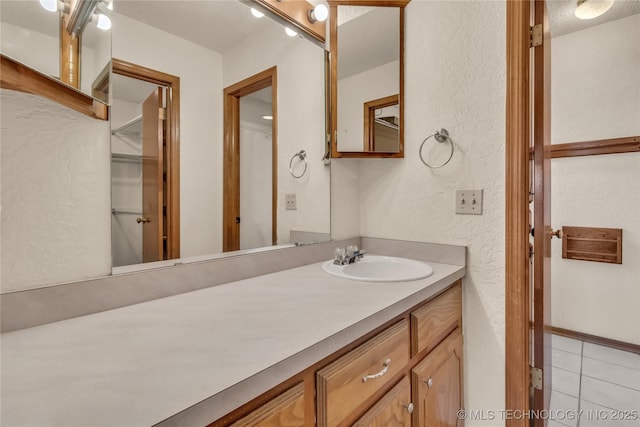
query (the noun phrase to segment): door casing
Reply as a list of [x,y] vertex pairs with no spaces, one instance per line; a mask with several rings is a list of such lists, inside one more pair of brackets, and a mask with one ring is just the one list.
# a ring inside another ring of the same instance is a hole
[[[506,175],[505,308],[505,409],[515,411],[548,409],[548,389],[550,385],[550,369],[544,369],[543,391],[536,392],[532,403],[530,396],[530,360],[533,349],[534,358],[546,365],[548,361],[548,349],[543,345],[548,336],[546,329],[547,317],[550,310],[549,302],[548,281],[544,276],[549,274],[548,251],[541,249],[549,238],[548,218],[535,218],[538,238],[534,242],[538,256],[533,265],[530,260],[529,215],[531,167],[536,170],[533,186],[538,210],[548,209],[548,187],[550,180],[544,180],[544,162],[550,158],[548,151],[539,145],[534,151],[534,162],[531,166],[530,150],[531,137],[540,138],[537,143],[549,144],[549,93],[545,87],[548,83],[550,63],[548,53],[549,41],[548,32],[544,18],[545,0],[510,0],[506,2],[507,18],[506,161]],[[533,48],[537,52],[531,53],[530,32],[534,23],[543,24],[544,32],[543,49]],[[512,417],[505,420],[507,427],[529,427],[529,417]],[[536,271],[536,280],[541,280],[534,285],[531,280],[532,266]],[[538,80],[535,92],[531,91],[534,80]],[[544,425],[545,420],[536,420],[534,425]],[[531,305],[531,296],[535,292],[535,302]],[[531,323],[532,313],[537,321]]]
[[112,72],[121,75],[167,87],[167,107],[165,137],[165,161],[164,172],[166,176],[165,200],[166,204],[166,259],[180,258],[180,119],[180,78],[175,76],[115,58],[112,58]]
[[223,159],[224,163],[223,200],[223,252],[232,251],[240,249],[240,228],[236,218],[240,218],[240,98],[268,87],[272,87],[272,109],[273,113],[272,124],[272,244],[277,244],[277,183],[278,179],[277,144],[277,67],[272,67],[224,89],[224,152]]

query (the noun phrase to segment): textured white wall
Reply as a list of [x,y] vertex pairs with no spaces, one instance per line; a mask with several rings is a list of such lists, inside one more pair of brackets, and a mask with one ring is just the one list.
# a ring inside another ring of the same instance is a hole
[[603,24],[581,31],[552,39],[552,98],[552,118],[551,122],[553,143],[564,143],[636,135],[640,126],[640,20],[640,13],[623,19]]
[[[225,87],[235,83],[273,66],[277,66],[278,92],[277,96],[278,132],[278,243],[289,242],[290,230],[328,233],[330,228],[330,168],[324,166],[322,160],[325,150],[324,139],[325,127],[324,54],[323,49],[300,37],[288,38],[281,27],[275,26],[264,32],[243,41],[243,46],[226,51],[223,58]],[[288,170],[291,157],[300,150],[306,150],[308,167],[304,176],[299,179],[293,178]],[[297,194],[297,210],[285,210],[285,194]],[[220,148],[218,165],[222,169],[222,146]]]
[[[468,247],[468,272],[464,282],[464,314],[465,404],[468,409],[498,410],[504,407],[504,305],[504,213],[505,183],[504,166],[505,126],[506,10],[504,2],[448,1],[413,1],[406,7],[405,108],[405,159],[334,160],[332,167],[332,217],[333,237],[360,234],[368,236],[464,245]],[[450,163],[441,169],[430,170],[419,161],[418,148],[423,139],[441,127],[448,129],[455,143],[455,154]],[[485,189],[483,216],[454,215],[454,195],[456,189]],[[345,189],[355,180],[353,173],[359,167],[359,207],[348,198],[354,194],[354,188]],[[466,420],[466,426],[486,425],[492,427],[503,423]],[[359,214],[359,234],[353,219]]]
[[41,97],[3,89],[0,93],[2,127],[0,136],[1,164],[1,251],[2,280],[1,289],[3,293],[55,283],[71,281],[107,275],[111,272],[109,153],[109,122],[93,119]]
[[640,345],[640,241],[640,153],[626,153],[622,154],[554,159],[552,163],[552,221],[555,229],[565,225],[623,228],[623,265],[561,259],[562,245],[560,240],[554,239],[552,250],[552,325],[559,327]]
[[343,79],[338,81],[338,90],[340,94],[338,98],[338,150],[343,151],[363,151],[364,129],[364,103],[377,99],[399,93],[399,61],[394,61],[389,63]]
[[[554,159],[552,163],[552,222],[555,229],[565,225],[623,228],[623,265],[616,265],[561,259],[562,242],[554,238],[552,250],[552,325],[559,327],[640,345],[640,200],[640,153],[623,154]],[[640,135],[640,14],[552,39],[552,139],[554,143],[575,142],[605,138]]]
[[221,167],[222,145],[222,57],[217,53],[160,30],[115,13],[112,20],[114,28],[112,41],[113,57],[180,77],[180,154],[181,256],[185,257],[222,252],[222,171]]

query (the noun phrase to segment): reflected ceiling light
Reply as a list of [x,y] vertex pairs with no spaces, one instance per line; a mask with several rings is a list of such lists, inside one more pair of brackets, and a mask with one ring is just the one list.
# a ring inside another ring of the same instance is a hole
[[320,22],[324,22],[328,18],[329,12],[328,8],[324,3],[320,3],[312,9],[308,11],[308,18],[311,23]]
[[289,28],[285,27],[285,31],[287,35],[291,37],[295,37],[297,34],[298,33],[294,31]]
[[113,1],[101,0],[96,6],[96,10],[94,14],[94,18],[93,20],[96,24],[97,28],[104,31],[111,29],[112,23],[110,17],[109,18],[110,13],[113,9]]
[[40,3],[42,7],[46,10],[50,12],[57,12],[58,8],[58,1],[56,0],[40,0]]
[[575,16],[580,19],[592,19],[597,17],[603,14],[609,10],[613,4],[614,0],[577,0],[577,7],[575,11]]
[[98,14],[97,17],[97,23],[96,25],[98,29],[105,31],[110,29],[111,27],[111,21],[109,17],[103,14]]
[[261,12],[254,8],[251,8],[251,12],[253,16],[257,18],[261,18],[264,17],[264,13]]
[[273,120],[273,116],[268,115],[264,115],[260,117],[263,119],[266,120]]

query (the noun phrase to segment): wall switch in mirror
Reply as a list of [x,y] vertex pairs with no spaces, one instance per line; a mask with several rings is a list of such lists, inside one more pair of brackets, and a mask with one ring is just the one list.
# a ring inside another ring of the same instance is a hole
[[297,207],[296,194],[286,194],[285,196],[286,210],[297,210]]
[[480,215],[482,214],[483,196],[483,190],[456,190],[456,214],[471,214]]

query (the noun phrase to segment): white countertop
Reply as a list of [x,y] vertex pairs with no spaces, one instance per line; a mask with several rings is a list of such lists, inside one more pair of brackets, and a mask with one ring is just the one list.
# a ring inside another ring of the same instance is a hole
[[419,281],[392,283],[358,282],[326,275],[318,263],[117,309],[3,334],[1,338],[0,424],[4,427],[22,426],[107,426],[196,425],[211,422],[408,309],[464,275],[466,267],[428,262],[436,270],[433,276]]

